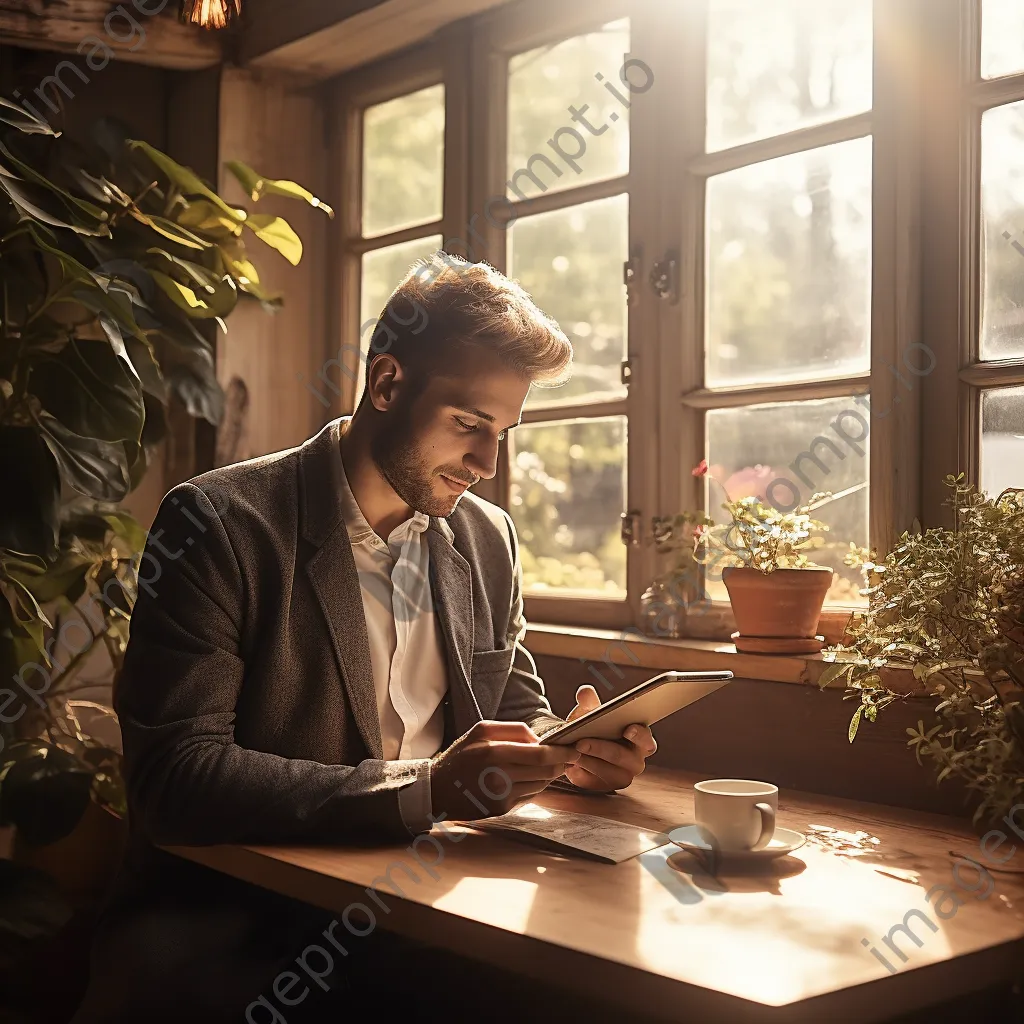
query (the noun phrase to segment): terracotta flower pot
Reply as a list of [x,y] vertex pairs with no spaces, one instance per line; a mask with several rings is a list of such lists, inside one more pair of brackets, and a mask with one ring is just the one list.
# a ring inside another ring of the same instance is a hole
[[728,591],[738,630],[733,636],[737,649],[749,653],[811,653],[822,650],[824,641],[817,631],[824,600],[833,578],[833,570],[826,568],[778,569],[768,575],[749,567],[729,567],[723,571],[723,580]]

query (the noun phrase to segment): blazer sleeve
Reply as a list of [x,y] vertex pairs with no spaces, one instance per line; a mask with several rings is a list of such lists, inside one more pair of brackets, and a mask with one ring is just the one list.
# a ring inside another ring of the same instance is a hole
[[545,688],[532,656],[523,644],[527,629],[524,611],[522,572],[517,535],[511,518],[505,513],[511,553],[513,561],[512,588],[508,629],[508,639],[514,650],[510,673],[496,718],[503,721],[523,721],[539,736],[564,722],[553,713],[545,693]]
[[[336,840],[345,837],[410,838],[401,815],[399,792],[422,774],[420,762],[368,759],[355,766],[327,765],[242,747],[235,742],[233,718],[245,675],[240,646],[246,586],[222,522],[205,491],[188,482],[174,489],[162,503],[140,566],[138,600],[132,616],[130,639],[114,702],[123,737],[123,770],[132,825],[160,845],[197,845]],[[193,528],[181,510],[188,509],[203,528]]]

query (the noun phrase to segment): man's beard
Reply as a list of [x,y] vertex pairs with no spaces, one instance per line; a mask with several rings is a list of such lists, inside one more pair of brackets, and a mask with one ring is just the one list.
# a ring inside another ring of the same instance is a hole
[[433,468],[429,466],[428,457],[415,442],[409,415],[404,411],[395,410],[392,416],[394,422],[385,426],[372,440],[371,454],[378,469],[396,494],[414,510],[430,516],[445,518],[453,512],[462,496],[453,494],[439,498],[433,490],[433,479],[441,473],[453,479],[471,483],[465,469],[461,467],[444,466]]

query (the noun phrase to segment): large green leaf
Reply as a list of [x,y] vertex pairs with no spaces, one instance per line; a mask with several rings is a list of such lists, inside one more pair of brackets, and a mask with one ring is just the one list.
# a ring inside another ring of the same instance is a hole
[[50,557],[56,552],[59,524],[60,478],[57,464],[38,430],[31,426],[14,426],[3,424],[0,428],[0,547]]
[[167,379],[173,391],[183,403],[191,416],[204,419],[216,426],[223,418],[224,396],[216,377],[213,361],[208,352],[195,350],[179,350],[167,370]]
[[27,134],[38,134],[56,137],[61,134],[56,131],[45,121],[7,99],[0,97],[0,122],[7,124]]
[[36,846],[46,845],[69,835],[79,823],[90,799],[93,775],[92,769],[55,745],[44,743],[14,744],[4,756],[4,760],[9,766],[0,783],[0,821],[15,826],[24,840]]
[[301,200],[316,208],[323,210],[328,216],[333,218],[333,209],[295,181],[270,179],[262,176],[241,161],[228,161],[226,165],[252,199],[257,201],[266,195],[277,195]]
[[[170,293],[165,282],[157,282],[177,305],[193,316],[198,315],[188,293],[200,300],[203,306],[210,311],[206,316],[228,316],[237,302],[237,290],[233,279],[225,274],[218,274],[199,264],[176,256],[158,247],[147,250],[148,254],[160,256],[170,264],[169,270],[181,271],[180,276],[188,277],[187,293],[176,289]],[[182,306],[179,298],[184,300],[186,305]],[[174,280],[169,272],[166,276]]]
[[145,224],[164,237],[169,239],[184,247],[200,251],[211,247],[213,243],[180,226],[167,218],[151,214],[145,214],[134,207],[131,212],[132,216],[141,223]]
[[107,211],[96,205],[73,195],[47,178],[21,159],[0,141],[0,152],[11,167],[24,179],[54,192],[81,221],[79,229],[92,234],[109,234],[108,215]]
[[177,307],[185,312],[188,316],[198,318],[211,318],[217,315],[207,304],[204,297],[198,294],[194,289],[182,284],[168,275],[155,270],[150,272],[153,279],[164,293]]
[[[55,357],[46,355],[33,362],[31,389],[45,409],[76,435],[112,442],[140,442],[144,421],[143,386],[128,357],[123,343],[117,338],[118,348],[104,341],[74,339]],[[116,325],[108,325],[116,338]]]
[[268,292],[261,284],[257,268],[248,258],[245,247],[240,240],[232,238],[218,243],[217,251],[224,269],[232,278],[240,290],[259,299],[270,311],[282,305],[283,298],[280,293]]
[[123,290],[104,285],[106,279],[90,270],[69,254],[46,241],[39,230],[33,225],[30,230],[34,243],[38,248],[56,259],[66,280],[79,286],[69,290],[69,296],[97,314],[105,313],[116,321],[122,330],[144,341],[145,337],[135,320],[130,299]]
[[66,549],[61,551],[55,562],[48,567],[46,572],[25,582],[26,587],[40,604],[46,604],[68,594],[80,591],[82,582],[87,572],[95,563],[95,559],[78,550]]
[[129,460],[123,444],[76,434],[47,412],[40,412],[36,419],[43,433],[43,438],[57,462],[64,481],[77,492],[101,501],[120,502],[128,494],[131,484]]
[[187,200],[187,206],[176,215],[176,222],[183,227],[209,235],[215,239],[240,235],[245,217],[244,211],[238,211],[238,217],[229,217],[216,205],[207,200],[199,199]]
[[2,609],[5,614],[0,617],[5,633],[9,629],[11,638],[19,645],[18,661],[21,666],[30,660],[35,661],[41,654],[48,665],[49,659],[44,642],[44,627],[51,627],[50,622],[40,605],[40,600],[31,588],[41,577],[46,563],[40,559],[43,569],[29,555],[8,551],[0,551],[0,594],[3,598]]
[[35,220],[45,224],[74,231],[78,229],[70,212],[65,205],[55,193],[32,182],[27,182],[0,166],[0,192],[5,192],[13,204],[20,217],[29,220]]
[[303,250],[301,240],[285,219],[269,215],[250,215],[244,223],[264,242],[277,250],[292,264],[296,265],[300,262]]
[[127,140],[128,146],[145,154],[154,165],[161,171],[187,196],[201,195],[220,208],[223,213],[232,219],[239,219],[237,212],[203,182],[192,170],[181,165],[147,143],[139,140]]

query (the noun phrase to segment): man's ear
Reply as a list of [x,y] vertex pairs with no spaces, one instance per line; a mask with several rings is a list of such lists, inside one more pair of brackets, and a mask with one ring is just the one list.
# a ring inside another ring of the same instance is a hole
[[370,399],[375,409],[384,412],[393,407],[403,380],[402,367],[390,354],[382,353],[375,356],[371,361],[367,388]]

